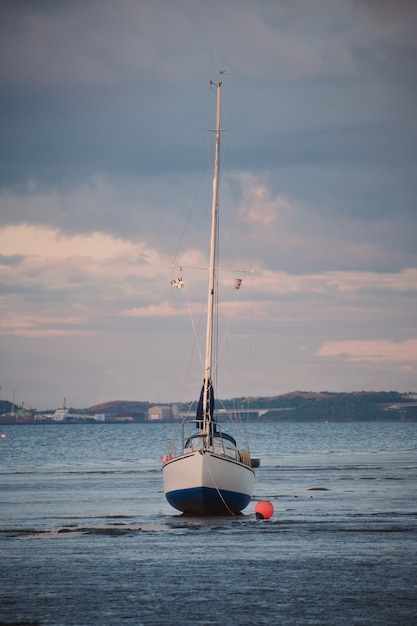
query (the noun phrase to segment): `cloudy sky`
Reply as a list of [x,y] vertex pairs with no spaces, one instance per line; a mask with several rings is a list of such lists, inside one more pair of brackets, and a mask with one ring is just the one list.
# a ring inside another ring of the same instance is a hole
[[116,398],[156,402],[190,400],[197,396],[202,376],[198,349],[193,347],[193,335],[205,326],[201,319],[205,275],[197,270],[183,270],[185,289],[171,289],[170,281],[182,272],[172,264],[207,265],[212,149],[215,97],[209,81],[223,80],[222,143],[221,211],[223,267],[251,269],[238,292],[233,288],[234,273],[222,272],[223,322],[230,335],[219,366],[218,396],[274,395],[294,390],[417,390],[417,117],[417,3],[410,0],[44,0],[0,1],[0,307],[1,397],[41,409],[67,405],[80,408]]

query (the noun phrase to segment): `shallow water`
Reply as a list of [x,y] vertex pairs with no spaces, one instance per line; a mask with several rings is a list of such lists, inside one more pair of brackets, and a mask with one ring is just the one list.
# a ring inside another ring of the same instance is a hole
[[[169,507],[162,492],[161,460],[172,426],[157,424],[2,426],[7,439],[0,439],[0,623],[58,625],[261,624],[380,625],[415,623],[417,614],[417,424],[413,423],[331,424],[267,424],[247,426],[253,455],[261,458],[261,466],[256,471],[255,497],[242,516],[233,518],[186,518]],[[276,511],[270,520],[255,520],[254,507],[258,499],[271,500]]]

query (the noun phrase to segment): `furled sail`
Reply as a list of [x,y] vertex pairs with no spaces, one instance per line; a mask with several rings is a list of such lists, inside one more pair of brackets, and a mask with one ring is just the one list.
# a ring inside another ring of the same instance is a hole
[[[203,413],[204,399],[204,389],[205,385],[203,383],[197,408],[196,417],[196,426],[201,429],[204,429],[204,417]],[[208,412],[210,416],[210,421],[213,421],[214,403],[214,392],[211,380],[210,379],[207,388],[207,401],[206,405],[208,408]]]

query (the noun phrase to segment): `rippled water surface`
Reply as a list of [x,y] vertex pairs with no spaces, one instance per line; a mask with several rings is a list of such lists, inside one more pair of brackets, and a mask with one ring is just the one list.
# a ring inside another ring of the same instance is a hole
[[[173,427],[157,424],[3,426],[0,448],[0,624],[75,625],[227,624],[407,625],[417,622],[417,423],[405,423],[331,424],[267,424],[247,426],[253,456],[262,459],[256,477],[254,500],[239,518],[185,518],[169,507],[162,492],[161,459]],[[254,507],[258,499],[271,500],[276,511],[270,520],[255,520]]]

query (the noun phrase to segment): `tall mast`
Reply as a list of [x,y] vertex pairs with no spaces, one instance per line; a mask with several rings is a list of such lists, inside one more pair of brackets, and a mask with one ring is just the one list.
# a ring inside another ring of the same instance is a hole
[[206,339],[205,367],[204,378],[203,409],[204,420],[206,424],[210,421],[210,408],[208,404],[210,400],[210,388],[212,384],[212,363],[213,341],[213,325],[214,317],[216,258],[217,226],[218,206],[219,170],[220,140],[221,131],[220,124],[221,96],[221,81],[217,84],[211,81],[211,84],[215,86],[217,90],[216,125],[215,130],[215,151],[213,181],[212,204],[212,218],[210,248],[209,275],[207,320]]

